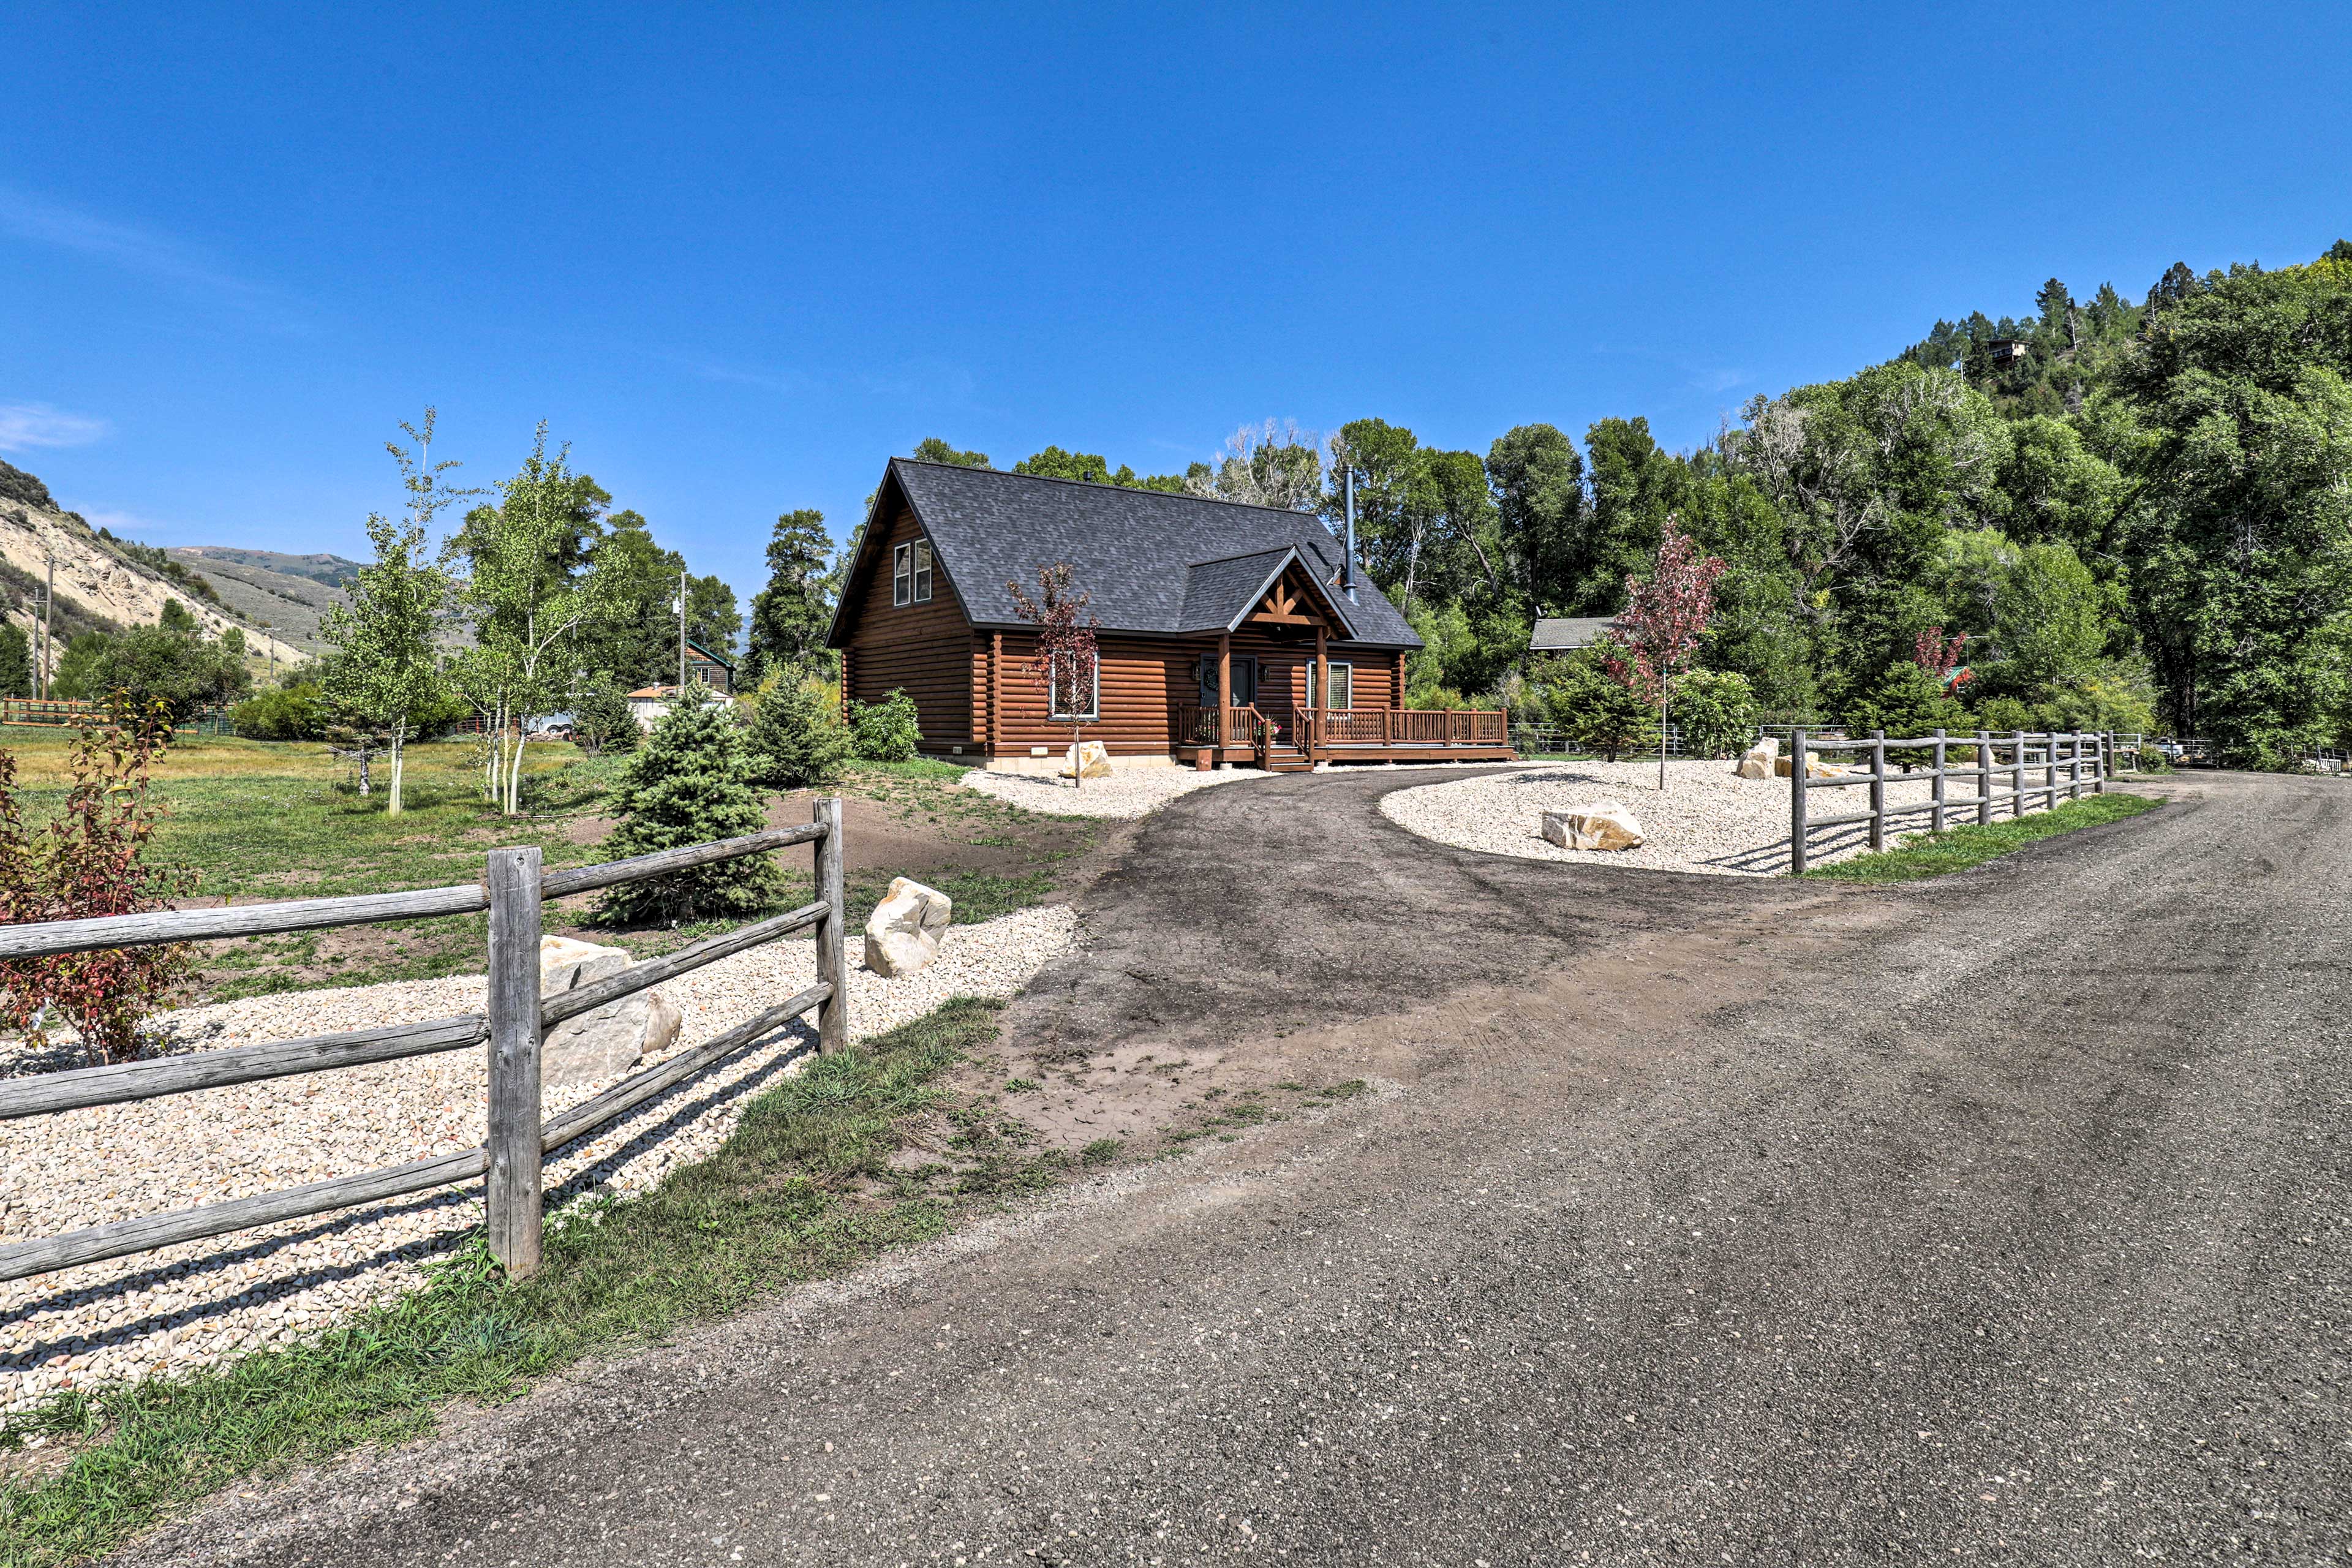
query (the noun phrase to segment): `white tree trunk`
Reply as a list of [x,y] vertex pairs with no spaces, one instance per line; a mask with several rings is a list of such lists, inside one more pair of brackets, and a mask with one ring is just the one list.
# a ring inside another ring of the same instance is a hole
[[397,816],[403,812],[403,785],[404,757],[404,743],[405,721],[395,721],[392,730],[391,754],[391,771],[386,816]]

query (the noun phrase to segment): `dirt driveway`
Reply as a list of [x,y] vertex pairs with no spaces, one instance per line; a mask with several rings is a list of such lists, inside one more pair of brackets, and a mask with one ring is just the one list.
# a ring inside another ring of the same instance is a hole
[[2335,1561],[2347,1546],[2352,1157],[2343,1026],[2352,942],[2352,789],[2338,782],[2216,775],[2178,781],[2168,810],[2045,844],[1960,878],[1897,893],[1497,861],[1423,844],[1381,821],[1370,801],[1406,774],[1283,779],[1195,795],[1141,825],[1085,903],[1093,942],[1015,1016],[1016,1042],[1079,1076],[1146,1044],[1184,1053],[1199,1074],[1361,1076],[1375,1092],[1182,1159],[1148,1166],[462,1424],[442,1440],[214,1511],[140,1548],[134,1561],[383,1563],[1431,1563]]

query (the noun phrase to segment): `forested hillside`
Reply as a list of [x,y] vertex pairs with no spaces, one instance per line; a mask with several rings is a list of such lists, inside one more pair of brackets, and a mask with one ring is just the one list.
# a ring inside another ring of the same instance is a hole
[[[1761,716],[1821,720],[1914,717],[1949,724],[2165,730],[2211,736],[2242,763],[2275,765],[2299,747],[2352,740],[2347,649],[2352,649],[2352,245],[2341,241],[2315,262],[2273,270],[2249,264],[2200,277],[2177,265],[2134,303],[2109,283],[2081,300],[2057,279],[2042,286],[2031,315],[1937,322],[1921,342],[1846,379],[1759,398],[1697,451],[1664,451],[1640,416],[1601,419],[1577,442],[1551,425],[1532,422],[1500,434],[1485,452],[1436,450],[1381,418],[1356,419],[1325,440],[1291,431],[1244,430],[1223,464],[1143,480],[1093,456],[1047,448],[1022,468],[1299,507],[1338,521],[1342,466],[1354,468],[1360,538],[1369,570],[1431,644],[1416,665],[1416,701],[1496,698],[1532,712],[1568,700],[1576,670],[1528,663],[1528,636],[1537,616],[1612,616],[1623,607],[1627,576],[1647,574],[1669,517],[1727,563],[1702,665],[1742,677]],[[919,456],[986,463],[985,456],[929,440]]]

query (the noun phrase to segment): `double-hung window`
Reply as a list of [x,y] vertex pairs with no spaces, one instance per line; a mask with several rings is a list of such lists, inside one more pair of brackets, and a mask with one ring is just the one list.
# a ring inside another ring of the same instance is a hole
[[1099,658],[1096,659],[1082,682],[1076,678],[1077,672],[1066,668],[1066,662],[1059,654],[1048,657],[1051,695],[1049,716],[1050,720],[1094,721],[1099,719]]
[[896,545],[893,557],[893,605],[899,606],[930,602],[932,596],[933,569],[931,550],[927,541],[915,541]]

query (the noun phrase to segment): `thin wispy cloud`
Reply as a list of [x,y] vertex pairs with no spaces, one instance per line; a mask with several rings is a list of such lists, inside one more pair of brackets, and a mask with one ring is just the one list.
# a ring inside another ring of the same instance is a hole
[[1700,372],[1694,379],[1693,385],[1696,390],[1712,394],[1718,394],[1745,384],[1752,379],[1746,371],[1733,369],[1717,369]]
[[0,451],[19,452],[38,449],[85,446],[102,439],[110,433],[110,425],[101,418],[77,414],[39,404],[0,404]]
[[197,247],[167,235],[110,220],[13,186],[0,184],[0,234],[75,253],[177,286],[189,293],[289,327],[297,324],[292,303],[278,289],[241,278]]

